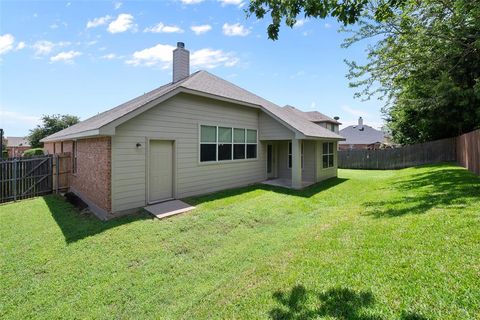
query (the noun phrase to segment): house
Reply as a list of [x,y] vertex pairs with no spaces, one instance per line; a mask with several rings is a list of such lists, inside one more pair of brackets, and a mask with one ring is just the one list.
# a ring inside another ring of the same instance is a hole
[[337,144],[343,137],[319,124],[289,107],[281,107],[206,71],[189,72],[189,51],[185,49],[183,43],[178,43],[173,53],[173,81],[127,102],[47,137],[42,140],[45,149],[50,153],[72,152],[72,173],[70,179],[70,190],[83,199],[97,215],[108,218],[114,215],[129,212],[153,203],[175,198],[182,198],[266,181],[272,184],[282,184],[295,189],[333,177],[337,176]]
[[352,125],[345,128],[339,131],[339,134],[347,140],[339,142],[339,150],[364,149],[378,149],[382,145],[388,141],[388,135],[384,132],[373,128],[363,123],[363,118],[359,117],[358,121],[358,125]]
[[23,152],[31,148],[30,144],[27,139],[26,137],[6,137],[7,142],[6,147],[8,154],[8,158],[21,157],[23,153]]

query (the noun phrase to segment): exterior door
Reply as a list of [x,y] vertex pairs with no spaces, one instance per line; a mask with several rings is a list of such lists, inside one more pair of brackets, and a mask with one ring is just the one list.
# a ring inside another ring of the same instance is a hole
[[276,177],[275,162],[276,164],[275,158],[275,154],[274,145],[272,144],[267,144],[267,178],[272,178]]
[[156,202],[173,198],[173,141],[157,140],[151,140],[149,150],[149,194],[148,201],[149,203]]

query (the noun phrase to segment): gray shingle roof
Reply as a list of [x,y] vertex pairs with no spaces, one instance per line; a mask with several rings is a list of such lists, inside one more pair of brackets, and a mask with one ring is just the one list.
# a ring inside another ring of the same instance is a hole
[[279,106],[206,71],[199,71],[192,74],[188,77],[176,83],[170,83],[120,105],[114,108],[87,119],[75,125],[49,136],[41,141],[48,141],[61,140],[62,137],[66,137],[88,131],[98,129],[134,111],[152,101],[159,98],[176,89],[183,89],[182,88],[242,102],[256,105],[279,120],[308,137],[318,137],[342,140],[342,137],[327,129],[315,124],[304,117],[297,114],[293,111]]
[[9,147],[30,146],[30,144],[26,137],[6,137],[7,142],[7,146]]
[[312,122],[328,122],[338,124],[340,125],[341,123],[334,119],[329,117],[326,115],[317,111],[302,111],[290,105],[287,105],[283,107],[285,108],[289,108],[293,110],[300,116],[302,116],[308,120]]
[[339,131],[340,135],[346,138],[346,141],[339,142],[342,144],[370,144],[378,142],[382,143],[385,139],[385,133],[379,130],[377,130],[367,125],[353,125],[345,128]]

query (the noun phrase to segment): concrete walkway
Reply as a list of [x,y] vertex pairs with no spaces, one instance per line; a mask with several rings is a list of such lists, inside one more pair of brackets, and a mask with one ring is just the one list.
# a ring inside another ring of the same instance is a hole
[[161,219],[164,218],[182,213],[195,209],[195,207],[183,202],[179,200],[172,200],[168,201],[150,205],[143,208],[149,212],[157,218]]

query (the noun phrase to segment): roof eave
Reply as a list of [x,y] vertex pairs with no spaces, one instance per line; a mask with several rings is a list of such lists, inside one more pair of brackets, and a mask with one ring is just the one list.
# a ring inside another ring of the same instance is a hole
[[50,137],[48,136],[40,140],[40,142],[53,142],[69,140],[74,140],[82,138],[87,138],[96,136],[100,136],[101,134],[99,129],[94,129],[96,130],[92,130],[84,131],[72,134],[68,134],[56,137]]

